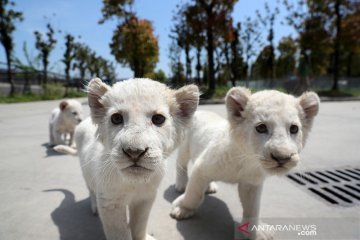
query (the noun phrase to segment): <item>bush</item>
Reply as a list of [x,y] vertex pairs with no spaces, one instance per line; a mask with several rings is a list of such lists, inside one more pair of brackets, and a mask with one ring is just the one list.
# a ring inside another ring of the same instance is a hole
[[69,89],[68,91],[67,98],[73,98],[86,97],[87,95],[88,94],[84,91],[78,91],[74,89]]
[[46,88],[44,90],[43,94],[41,95],[41,99],[44,100],[53,100],[62,98],[64,95],[64,88],[62,84],[59,84],[54,83],[50,84],[47,84]]
[[230,88],[231,87],[225,86],[227,85],[223,85],[221,86],[217,86],[217,87],[213,96],[213,98],[218,99],[223,99],[226,95],[226,94]]
[[[13,96],[1,97],[0,98],[0,103],[11,103],[28,102],[46,100],[55,100],[64,98],[65,89],[64,88],[62,84],[48,84],[46,88],[42,94],[38,95],[30,93],[28,94],[17,94]],[[69,89],[67,98],[72,98],[85,97],[88,95],[84,92],[78,92],[74,89]]]

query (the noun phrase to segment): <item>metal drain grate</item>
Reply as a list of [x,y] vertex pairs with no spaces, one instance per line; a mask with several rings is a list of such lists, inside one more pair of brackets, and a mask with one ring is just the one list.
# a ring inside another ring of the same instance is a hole
[[340,169],[322,170],[317,171],[297,172],[286,175],[290,179],[295,183],[308,191],[313,195],[325,201],[329,204],[334,205],[349,207],[349,206],[360,205],[360,168],[344,168]]

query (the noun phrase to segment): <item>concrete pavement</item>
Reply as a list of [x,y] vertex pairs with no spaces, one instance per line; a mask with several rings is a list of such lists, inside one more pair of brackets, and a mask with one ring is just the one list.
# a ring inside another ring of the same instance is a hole
[[[48,120],[51,110],[58,105],[59,101],[48,101],[32,103],[0,105],[0,240],[11,240],[33,239],[40,240],[56,239],[67,240],[81,240],[104,239],[100,221],[91,214],[88,193],[81,175],[79,163],[76,157],[58,154],[45,146],[48,141]],[[208,196],[194,218],[186,221],[177,222],[169,217],[171,202],[178,196],[173,187],[175,179],[175,161],[172,157],[168,161],[168,170],[160,189],[152,211],[148,231],[159,240],[186,239],[193,240],[234,239],[234,218],[240,219],[242,212],[235,185],[221,184],[218,193]],[[298,170],[324,169],[343,166],[360,167],[360,102],[322,102],[321,109],[306,147],[302,154],[303,160]],[[312,196],[295,185],[288,178],[271,177],[265,184],[260,215],[264,217],[332,217],[341,219],[347,217],[359,217],[360,207],[333,207]],[[205,105],[198,108],[214,111],[222,115],[226,114],[224,105]]]

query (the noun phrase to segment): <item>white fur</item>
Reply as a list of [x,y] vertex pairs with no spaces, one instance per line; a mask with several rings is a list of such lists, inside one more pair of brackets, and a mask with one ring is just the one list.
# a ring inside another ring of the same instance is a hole
[[67,154],[69,154],[75,156],[77,155],[77,149],[73,146],[61,145],[57,145],[53,147],[54,150],[60,153]]
[[[170,154],[184,135],[183,131],[188,125],[197,107],[199,96],[198,88],[192,84],[175,91],[168,88],[163,84],[147,79],[132,79],[115,84],[112,88],[102,83],[100,79],[94,79],[89,83],[88,92],[88,97],[91,113],[91,117],[82,122],[76,129],[75,138],[84,178],[89,189],[93,212],[98,211],[108,240],[120,239],[125,240],[137,240],[154,239],[145,233],[149,215],[160,182],[164,174],[166,157]],[[125,149],[137,150],[142,149],[144,154],[136,163],[138,167],[135,167],[134,162],[126,153]],[[162,114],[166,119],[163,124],[157,125],[152,122],[152,117],[157,114]],[[123,120],[122,124],[114,124],[111,119],[113,114],[122,114]]]
[[[212,180],[238,184],[239,195],[243,208],[243,223],[249,221],[253,224],[259,224],[259,210],[262,185],[266,175],[283,175],[296,165],[300,159],[299,153],[303,148],[314,118],[318,111],[319,105],[319,97],[313,92],[306,93],[298,98],[276,91],[263,91],[253,94],[247,89],[238,87],[230,89],[226,98],[226,104],[228,115],[228,121],[213,113],[200,111],[195,114],[193,123],[187,134],[185,141],[181,144],[177,161],[177,170],[176,189],[182,192],[185,188],[185,193],[177,198],[173,203],[173,208],[170,215],[174,218],[181,219],[191,217],[203,201],[205,192]],[[272,239],[271,233],[257,232],[248,237],[260,239]],[[187,166],[190,159],[196,160],[189,180],[187,174]],[[266,124],[268,132],[259,134],[255,128],[260,124]],[[299,129],[298,133],[292,135],[289,130],[291,125],[296,125]]]
[[78,101],[74,100],[63,100],[59,105],[59,106],[52,111],[49,122],[49,136],[50,140],[49,142],[49,146],[53,146],[57,145],[66,144],[67,137],[69,136],[69,140],[68,145],[73,146],[73,137],[75,128],[83,119],[83,109],[81,105]]

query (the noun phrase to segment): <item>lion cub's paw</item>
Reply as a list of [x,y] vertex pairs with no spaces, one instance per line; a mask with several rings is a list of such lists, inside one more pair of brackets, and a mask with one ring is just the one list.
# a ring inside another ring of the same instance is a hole
[[[258,230],[256,233],[256,240],[272,240],[274,239],[275,231],[266,231]],[[260,225],[269,225],[265,223],[264,223],[260,223]]]
[[170,213],[170,216],[175,219],[177,220],[181,220],[189,218],[193,216],[194,215],[194,211],[183,207],[177,206],[175,206]]
[[146,240],[156,240],[154,237],[148,234],[146,236]]
[[206,191],[206,194],[213,194],[217,192],[218,188],[217,184],[214,182],[210,182],[210,183]]
[[176,184],[175,186],[175,190],[180,193],[184,193],[185,191],[186,186],[182,186],[181,184]]
[[194,215],[194,210],[189,209],[182,206],[182,202],[184,197],[184,193],[172,202],[173,207],[170,213],[170,216],[175,219],[180,220],[184,219],[189,218]]

